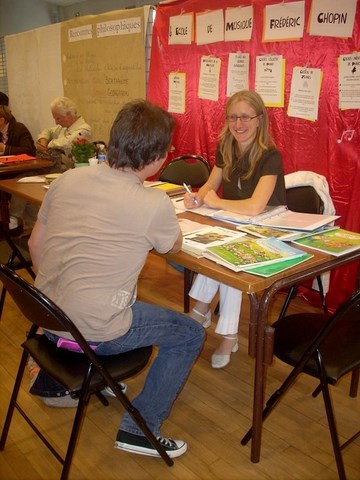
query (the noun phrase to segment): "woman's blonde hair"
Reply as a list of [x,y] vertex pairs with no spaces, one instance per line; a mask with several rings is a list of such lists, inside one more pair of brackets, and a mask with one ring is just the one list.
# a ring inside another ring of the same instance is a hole
[[[226,116],[228,115],[231,108],[234,104],[244,100],[248,105],[252,107],[259,119],[259,126],[257,130],[256,136],[249,148],[249,162],[250,168],[243,177],[245,179],[251,178],[257,162],[261,157],[264,151],[268,149],[273,143],[269,133],[269,119],[267,110],[260,95],[253,91],[244,90],[236,93],[229,98],[226,105]],[[240,150],[238,143],[229,129],[228,121],[227,120],[219,135],[219,148],[225,165],[223,171],[224,178],[229,181],[230,173],[234,167],[232,159],[241,157],[245,152]]]

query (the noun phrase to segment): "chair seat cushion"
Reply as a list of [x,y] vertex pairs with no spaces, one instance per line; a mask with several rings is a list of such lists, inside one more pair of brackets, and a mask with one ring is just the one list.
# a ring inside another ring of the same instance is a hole
[[[31,356],[44,372],[55,380],[65,388],[63,395],[77,391],[81,389],[85,377],[89,369],[90,361],[84,354],[63,349],[58,347],[44,335],[38,335],[25,341],[22,346]],[[148,346],[115,355],[103,356],[99,356],[105,367],[116,382],[120,381],[135,374],[145,367],[149,360],[152,353],[152,346]],[[98,390],[106,386],[100,374],[95,371],[92,377],[90,385],[91,390]],[[53,382],[45,382],[48,393],[52,396],[58,396],[60,391]],[[34,383],[31,393],[43,396]],[[45,397],[49,395],[45,391]],[[50,394],[55,391],[54,395]]]
[[[344,321],[339,320],[333,334],[331,331],[325,341],[323,341],[319,349],[322,355],[328,382],[334,384],[344,375],[360,365],[359,356],[360,328],[360,322],[355,310],[352,316]],[[274,352],[275,356],[289,365],[295,366],[298,362],[321,328],[328,318],[325,314],[305,313],[289,315],[271,325],[275,328]],[[318,378],[319,374],[315,360],[311,359],[305,367],[304,371],[309,374]],[[352,345],[351,349],[348,345]]]

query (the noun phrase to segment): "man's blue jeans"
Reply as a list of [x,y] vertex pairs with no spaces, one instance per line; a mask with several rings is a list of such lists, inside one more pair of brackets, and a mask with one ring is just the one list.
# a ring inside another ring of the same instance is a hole
[[[128,332],[121,337],[105,342],[100,343],[96,348],[96,353],[100,355],[109,355],[124,352],[144,346],[154,345],[158,347],[158,352],[149,369],[142,391],[132,402],[142,415],[155,436],[160,435],[160,427],[162,423],[168,416],[173,403],[183,386],[193,364],[198,356],[203,344],[205,336],[203,327],[198,323],[188,316],[172,310],[138,301],[132,306],[133,316],[132,325]],[[120,425],[120,429],[138,435],[144,434],[127,412],[125,414]],[[49,337],[55,340],[54,336],[47,333]]]

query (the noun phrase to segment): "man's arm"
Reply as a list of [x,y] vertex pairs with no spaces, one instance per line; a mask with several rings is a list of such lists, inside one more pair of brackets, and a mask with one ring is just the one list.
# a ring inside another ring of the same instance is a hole
[[30,237],[28,243],[30,253],[32,261],[33,267],[34,272],[37,273],[38,271],[41,256],[42,248],[45,236],[45,232],[46,226],[42,224],[37,220],[34,226]]
[[178,253],[181,249],[183,240],[183,236],[181,230],[173,246],[169,251],[168,253]]

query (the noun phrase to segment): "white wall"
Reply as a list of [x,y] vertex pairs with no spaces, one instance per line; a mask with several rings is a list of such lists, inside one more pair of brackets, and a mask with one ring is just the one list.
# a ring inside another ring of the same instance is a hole
[[57,9],[57,7],[41,0],[0,0],[0,36],[26,31],[52,23],[52,11]]

